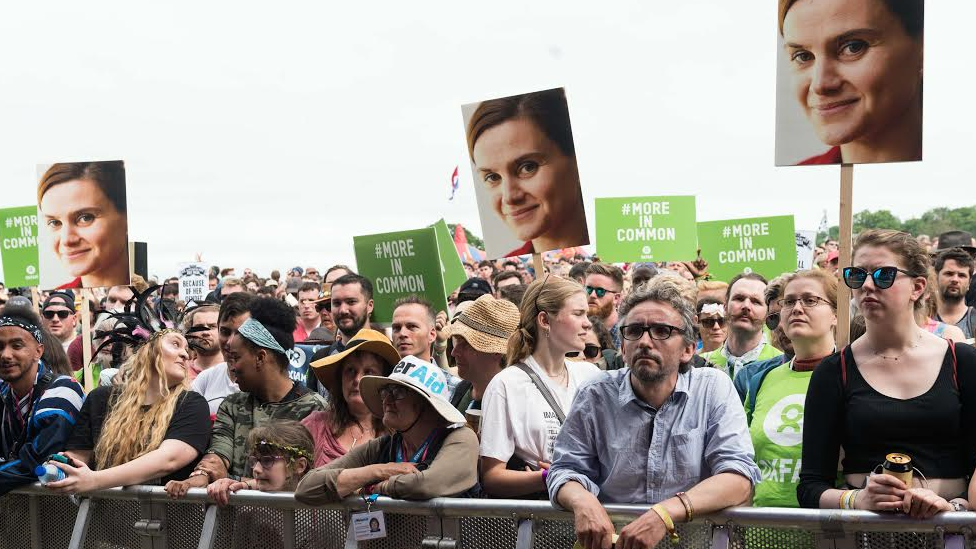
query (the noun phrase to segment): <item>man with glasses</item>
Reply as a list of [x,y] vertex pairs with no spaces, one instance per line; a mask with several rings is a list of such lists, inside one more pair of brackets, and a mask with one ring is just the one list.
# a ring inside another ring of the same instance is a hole
[[781,355],[782,351],[769,344],[763,330],[768,314],[765,293],[767,286],[767,279],[756,273],[740,273],[731,280],[726,292],[726,316],[729,333],[726,341],[721,348],[700,355],[712,366],[726,372],[732,380],[741,369],[756,361],[765,361]]
[[75,331],[77,320],[74,296],[71,290],[53,291],[48,298],[44,301],[41,309],[42,313],[42,323],[45,328],[60,341],[66,353],[69,346],[76,336]]
[[637,288],[622,300],[620,330],[624,340],[622,350],[626,368],[610,372],[580,389],[555,444],[554,461],[547,474],[547,486],[552,504],[574,512],[576,534],[582,547],[609,547],[614,528],[604,508],[604,503],[655,504],[649,511],[621,530],[617,546],[653,547],[666,536],[679,542],[674,524],[749,501],[753,486],[761,480],[744,414],[729,377],[713,369],[691,367],[695,344],[693,305],[682,295],[677,282],[662,277]]
[[621,300],[624,281],[623,271],[615,266],[602,263],[593,263],[586,269],[584,288],[586,292],[588,301],[588,316],[595,316],[601,319],[609,329],[614,346],[619,350],[621,346],[621,340],[617,325],[618,318],[617,307]]

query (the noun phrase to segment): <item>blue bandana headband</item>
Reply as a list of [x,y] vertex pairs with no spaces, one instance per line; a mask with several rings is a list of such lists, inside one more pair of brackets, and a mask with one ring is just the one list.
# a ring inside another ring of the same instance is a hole
[[42,333],[38,327],[18,318],[8,316],[0,317],[0,327],[17,327],[29,332],[38,343],[43,343]]
[[237,330],[244,337],[256,345],[260,347],[276,351],[284,355],[288,355],[286,351],[274,338],[261,322],[249,317]]

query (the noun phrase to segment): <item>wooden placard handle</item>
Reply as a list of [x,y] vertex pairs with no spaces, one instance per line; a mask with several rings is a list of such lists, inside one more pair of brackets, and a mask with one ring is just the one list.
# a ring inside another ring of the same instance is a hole
[[534,253],[532,259],[534,269],[535,273],[535,279],[537,280],[541,279],[544,275],[544,265],[541,253]]
[[86,394],[94,389],[94,385],[93,374],[91,365],[92,357],[92,329],[91,325],[90,294],[90,290],[82,290],[83,299],[81,312],[83,355],[83,386]]
[[[852,216],[853,172],[853,164],[841,164],[841,173],[839,210],[840,215],[839,224],[839,270],[852,264],[852,241],[853,237]],[[851,309],[850,305],[851,290],[839,279],[838,290],[838,309],[837,313],[838,325],[835,336],[835,340],[838,350],[842,350],[850,341]]]

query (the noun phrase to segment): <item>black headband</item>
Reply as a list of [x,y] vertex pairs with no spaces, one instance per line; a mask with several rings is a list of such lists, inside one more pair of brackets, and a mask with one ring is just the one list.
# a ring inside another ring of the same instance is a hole
[[39,344],[43,342],[42,334],[39,328],[26,320],[10,316],[2,316],[0,319],[0,327],[18,327],[30,333]]

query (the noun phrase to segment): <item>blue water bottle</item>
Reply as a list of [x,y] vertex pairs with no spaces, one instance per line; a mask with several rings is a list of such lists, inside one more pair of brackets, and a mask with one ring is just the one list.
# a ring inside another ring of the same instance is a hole
[[43,464],[37,466],[34,471],[35,474],[42,485],[57,481],[64,480],[66,477],[65,473],[60,469],[52,464]]

